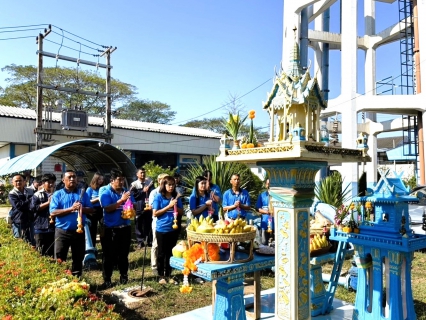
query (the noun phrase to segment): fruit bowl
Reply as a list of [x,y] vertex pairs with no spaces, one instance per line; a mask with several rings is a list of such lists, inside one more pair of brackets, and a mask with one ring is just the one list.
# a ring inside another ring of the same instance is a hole
[[310,251],[310,255],[311,259],[313,257],[321,256],[320,255],[328,253],[332,246],[330,243],[327,247],[323,247],[316,250],[314,250]]
[[[256,234],[256,230],[251,231],[243,233],[225,234],[205,233],[201,233],[193,231],[187,229],[187,235],[188,243],[190,247],[197,242],[204,244],[204,248],[205,258],[204,256],[205,263],[241,263],[251,261],[253,258],[253,253],[254,241]],[[207,249],[208,243],[215,243],[220,244],[225,243],[229,243],[230,245],[229,259],[225,261],[210,261],[207,253]],[[249,244],[248,256],[244,258],[238,260],[235,256],[235,252],[237,251],[237,244],[241,242],[248,242]]]

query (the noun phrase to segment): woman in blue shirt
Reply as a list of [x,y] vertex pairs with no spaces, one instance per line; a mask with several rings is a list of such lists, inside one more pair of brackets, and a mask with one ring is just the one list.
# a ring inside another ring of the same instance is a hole
[[90,233],[93,247],[96,248],[96,237],[97,233],[98,223],[103,217],[103,211],[99,201],[99,191],[100,187],[104,185],[104,177],[100,172],[96,172],[91,180],[90,187],[87,188],[86,192],[89,197],[95,211],[94,213],[88,216],[91,222],[90,227]]
[[209,213],[209,209],[213,214],[214,211],[212,207],[212,199],[210,199],[210,195],[207,191],[207,178],[203,176],[197,176],[194,186],[194,189],[189,199],[189,204],[191,212],[194,217],[198,217],[201,215],[207,217]]
[[183,215],[183,206],[180,198],[177,198],[176,186],[175,179],[170,176],[165,176],[161,182],[159,192],[155,197],[152,205],[153,209],[153,216],[157,218],[156,225],[156,236],[158,248],[157,263],[157,267],[158,273],[161,278],[159,282],[161,284],[165,284],[167,279],[171,274],[170,258],[172,255],[172,249],[176,244],[178,237],[178,229],[174,229],[173,226],[175,218],[174,213],[175,211],[179,215]]

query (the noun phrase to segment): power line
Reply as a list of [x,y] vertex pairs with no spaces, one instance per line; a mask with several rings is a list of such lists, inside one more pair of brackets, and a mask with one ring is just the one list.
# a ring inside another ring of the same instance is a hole
[[12,40],[19,39],[30,38],[34,38],[34,36],[23,36],[21,37],[15,37],[5,38],[1,38],[0,41],[3,40]]
[[[219,107],[208,112],[192,118],[185,120],[180,121],[178,122],[172,123],[172,125],[177,124],[184,122],[187,122],[191,120],[196,119],[209,114],[220,109],[224,108],[233,103],[233,101]],[[235,101],[237,101],[254,91],[256,90],[271,80],[273,79],[271,78],[270,78],[259,85],[252,89],[246,93],[236,98]]]
[[80,42],[65,36],[58,33],[52,30],[52,33],[56,34],[60,36],[61,36],[61,37],[74,42],[79,44],[83,46],[91,49],[98,52],[104,50],[100,50],[96,48],[94,48],[90,46],[83,44]]
[[76,49],[72,48],[56,42],[48,39],[44,39],[44,41],[50,42],[62,47],[81,53],[92,56],[96,56],[95,54],[86,52]]
[[32,25],[18,26],[4,27],[0,27],[0,29],[6,29],[21,28],[25,28],[39,26],[47,26],[50,24],[35,24],[37,25]]
[[84,38],[70,32],[55,25],[51,25],[73,36],[88,42],[101,47],[106,49],[106,48],[110,47],[108,46],[102,45],[94,42],[90,40]]
[[30,28],[28,29],[12,30],[0,31],[0,33],[5,33],[20,32],[27,31],[40,30],[40,28]]

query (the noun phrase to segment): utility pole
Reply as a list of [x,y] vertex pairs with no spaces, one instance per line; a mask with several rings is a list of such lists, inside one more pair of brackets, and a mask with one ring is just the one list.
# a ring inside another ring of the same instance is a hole
[[42,54],[43,50],[43,40],[51,31],[51,25],[49,25],[49,28],[44,30],[44,34],[39,34],[36,38],[36,42],[38,45],[38,57],[37,80],[37,107],[36,112],[37,110],[36,125],[36,142],[35,149],[37,150],[42,149],[43,136],[42,131],[42,122],[43,100],[43,86],[42,88],[43,80],[43,58]]
[[105,130],[106,135],[105,142],[110,143],[111,143],[111,112],[112,114],[111,107],[112,103],[111,94],[111,74],[110,57],[111,53],[115,51],[118,47],[111,47],[111,46],[108,48],[100,55],[101,57],[105,55],[106,59],[106,66],[107,64],[106,71],[106,113]]

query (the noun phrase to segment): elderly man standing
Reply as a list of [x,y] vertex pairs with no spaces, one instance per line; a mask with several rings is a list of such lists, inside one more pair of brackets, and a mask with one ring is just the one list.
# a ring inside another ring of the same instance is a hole
[[79,277],[82,275],[82,265],[85,253],[85,236],[84,232],[78,233],[78,220],[80,213],[83,226],[86,219],[86,214],[94,212],[89,198],[84,189],[77,189],[77,178],[76,174],[72,169],[65,172],[63,180],[64,184],[64,188],[54,193],[51,199],[50,206],[50,215],[55,218],[55,258],[66,262],[69,248],[71,247],[72,255],[72,274]]
[[10,212],[10,216],[12,223],[13,234],[15,238],[22,238],[32,245],[35,246],[34,236],[31,231],[32,217],[30,213],[30,205],[31,201],[32,193],[28,192],[25,186],[25,179],[23,175],[19,174],[15,174],[12,178],[12,183],[14,188],[10,191],[8,197],[12,208]]

